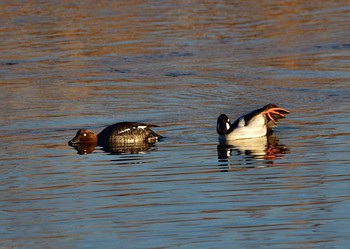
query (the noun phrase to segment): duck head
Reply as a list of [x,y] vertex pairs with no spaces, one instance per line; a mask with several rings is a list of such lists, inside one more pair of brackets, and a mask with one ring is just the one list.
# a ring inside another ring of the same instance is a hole
[[226,114],[222,114],[218,117],[217,122],[217,133],[220,135],[224,135],[228,134],[231,128],[231,124],[229,119],[227,115]]
[[95,144],[97,145],[98,140],[97,133],[96,135],[93,131],[84,129],[79,129],[75,136],[75,137],[68,142],[69,145],[72,146],[84,144]]

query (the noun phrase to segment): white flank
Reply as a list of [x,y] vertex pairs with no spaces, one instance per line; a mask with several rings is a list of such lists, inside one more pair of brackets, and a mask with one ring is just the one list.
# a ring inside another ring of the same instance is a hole
[[230,140],[242,139],[251,138],[261,137],[266,135],[267,131],[266,123],[265,118],[262,114],[260,114],[256,116],[245,126],[244,116],[240,117],[238,125],[232,132],[226,135],[219,135],[219,140],[220,142],[224,142]]

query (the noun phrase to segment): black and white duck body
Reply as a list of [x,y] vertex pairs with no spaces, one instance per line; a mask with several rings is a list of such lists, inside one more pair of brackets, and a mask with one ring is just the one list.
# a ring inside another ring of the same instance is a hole
[[219,143],[225,143],[232,140],[253,138],[262,137],[266,135],[270,131],[277,125],[278,119],[284,118],[289,111],[274,104],[268,104],[268,105],[241,116],[232,124],[226,114],[222,114],[218,117],[217,122],[217,132],[219,135]]

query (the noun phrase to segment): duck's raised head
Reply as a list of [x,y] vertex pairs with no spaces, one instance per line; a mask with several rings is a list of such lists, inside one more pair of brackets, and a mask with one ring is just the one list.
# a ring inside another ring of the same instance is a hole
[[231,124],[229,119],[227,115],[226,114],[222,114],[218,117],[217,122],[217,132],[219,135],[223,135],[228,134],[231,128]]
[[75,136],[75,137],[68,142],[69,145],[72,146],[80,144],[97,144],[98,140],[98,138],[96,134],[93,131],[84,129],[79,129]]

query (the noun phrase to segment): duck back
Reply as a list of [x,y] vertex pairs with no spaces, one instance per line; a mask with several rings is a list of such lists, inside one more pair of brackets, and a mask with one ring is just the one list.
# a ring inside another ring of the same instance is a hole
[[98,144],[101,146],[118,147],[116,146],[135,144],[139,144],[147,142],[148,143],[156,143],[161,136],[156,133],[149,128],[157,126],[143,123],[133,122],[122,122],[111,125],[107,127],[98,134]]

